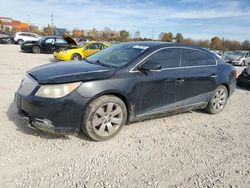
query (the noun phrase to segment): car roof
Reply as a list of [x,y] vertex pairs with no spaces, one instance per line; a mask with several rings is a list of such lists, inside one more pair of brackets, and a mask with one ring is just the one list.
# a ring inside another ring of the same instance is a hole
[[205,52],[212,53],[207,49],[205,49],[195,45],[187,44],[178,43],[170,42],[153,41],[139,41],[134,42],[126,42],[129,43],[136,45],[147,46],[152,48],[156,48],[173,47],[183,47],[197,49]]

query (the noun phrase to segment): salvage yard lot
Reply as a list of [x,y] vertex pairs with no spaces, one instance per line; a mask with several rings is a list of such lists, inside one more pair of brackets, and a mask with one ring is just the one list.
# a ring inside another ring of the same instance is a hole
[[[214,187],[231,186],[250,187],[250,91],[237,88],[223,112],[216,115],[211,115],[198,111],[135,123],[125,126],[119,135],[112,139],[104,142],[90,142],[82,133],[78,136],[55,136],[25,127],[25,122],[18,121],[16,117],[16,109],[13,103],[14,94],[18,87],[26,71],[36,66],[54,61],[52,54],[35,54],[21,53],[18,45],[0,45],[0,84],[1,88],[0,105],[0,187]],[[236,67],[239,74],[243,68]]]

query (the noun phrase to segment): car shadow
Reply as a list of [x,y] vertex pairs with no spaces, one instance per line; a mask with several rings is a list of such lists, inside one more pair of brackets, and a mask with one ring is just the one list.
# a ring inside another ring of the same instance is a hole
[[57,63],[60,62],[60,61],[54,58],[49,58],[49,62],[53,63]]

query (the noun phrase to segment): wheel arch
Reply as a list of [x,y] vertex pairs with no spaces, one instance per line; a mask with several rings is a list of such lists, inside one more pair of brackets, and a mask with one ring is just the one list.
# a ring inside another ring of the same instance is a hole
[[78,55],[83,59],[82,55],[80,54],[81,53],[76,52],[72,53],[72,55],[70,57],[71,61],[73,59],[71,58],[75,55]]
[[126,96],[126,95],[118,91],[104,91],[106,92],[99,93],[93,97],[88,102],[86,106],[88,105],[93,101],[98,98],[102,96],[109,95],[115,96],[116,97],[122,100],[124,103],[126,107],[127,111],[127,122],[131,120],[129,119],[134,116],[134,110],[133,106],[129,100]]
[[228,84],[226,83],[222,83],[221,85],[225,86],[227,90],[228,94],[229,97],[230,94],[230,88]]

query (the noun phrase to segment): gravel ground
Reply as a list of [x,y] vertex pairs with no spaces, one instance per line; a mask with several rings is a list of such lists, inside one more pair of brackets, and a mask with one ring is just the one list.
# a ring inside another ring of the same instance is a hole
[[[14,93],[26,71],[36,66],[53,61],[52,55],[21,53],[18,45],[0,45],[0,83],[1,87],[0,106],[0,187],[86,187],[90,188],[95,187],[192,187],[250,187],[250,92],[239,88],[234,93],[223,112],[217,115],[209,115],[200,111],[190,112],[173,116],[136,123],[125,126],[118,136],[110,140],[98,143],[90,141],[82,133],[78,136],[55,136],[25,127],[25,123],[16,119],[16,109],[13,103]],[[243,69],[238,67],[238,73]]]

